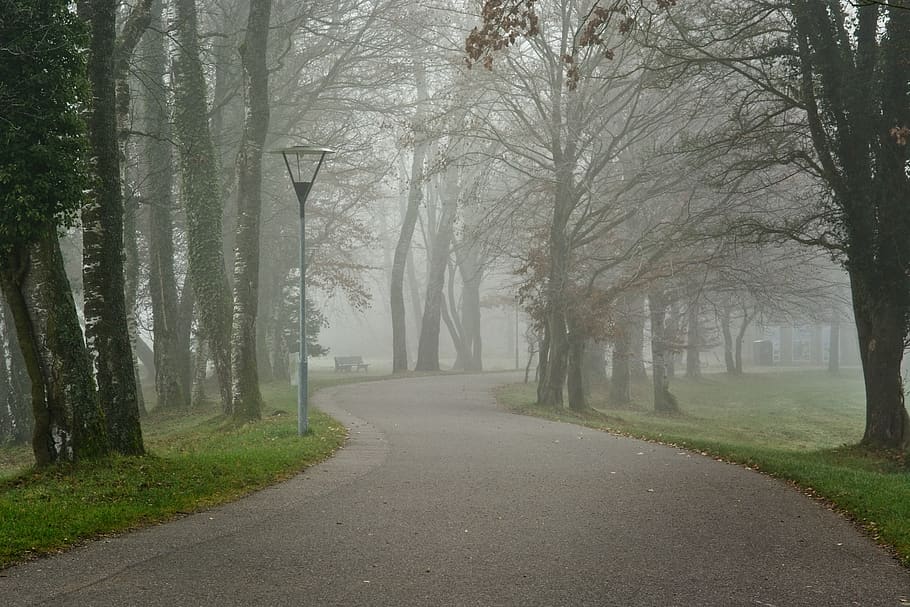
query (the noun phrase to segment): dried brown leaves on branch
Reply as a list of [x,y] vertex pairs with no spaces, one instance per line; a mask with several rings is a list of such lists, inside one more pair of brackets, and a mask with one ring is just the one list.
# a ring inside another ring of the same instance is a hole
[[[538,0],[486,0],[483,4],[481,16],[482,25],[475,27],[467,37],[465,47],[466,56],[465,60],[468,68],[479,62],[488,70],[492,69],[495,52],[508,48],[520,39],[536,36],[540,30],[540,18],[537,12]],[[600,46],[608,58],[613,59],[613,50],[606,46],[605,33],[616,20],[618,33],[625,34],[631,32],[636,23],[633,7],[634,0],[613,0],[605,3],[597,2],[583,18],[576,31],[572,52],[563,56],[570,87],[574,89],[579,77],[576,55],[579,49]],[[667,9],[676,5],[679,0],[649,0],[659,9]]]
[[539,18],[536,11],[537,0],[485,0],[481,12],[482,26],[473,28],[466,40],[465,50],[467,55],[466,60],[468,67],[481,61],[486,69],[492,69],[494,52],[505,48],[513,44],[521,37],[535,36],[539,31]]

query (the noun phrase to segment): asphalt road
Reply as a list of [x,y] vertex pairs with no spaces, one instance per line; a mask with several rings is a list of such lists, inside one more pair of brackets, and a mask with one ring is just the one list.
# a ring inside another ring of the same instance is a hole
[[0,571],[0,605],[8,607],[33,604],[119,606],[245,605],[430,606],[897,606],[910,604],[910,574],[846,521],[779,482],[741,468],[667,448],[562,424],[507,413],[495,407],[489,389],[508,376],[432,377],[352,385],[320,393],[320,404],[351,427],[351,443],[331,460],[286,483],[236,503],[171,523],[99,542],[60,556]]

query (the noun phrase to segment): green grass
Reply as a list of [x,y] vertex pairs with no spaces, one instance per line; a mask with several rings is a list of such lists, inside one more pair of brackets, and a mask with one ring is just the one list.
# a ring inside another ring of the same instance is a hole
[[[57,551],[93,538],[169,519],[230,501],[288,477],[328,457],[343,444],[347,434],[343,426],[317,410],[310,408],[310,430],[304,438],[297,437],[296,387],[271,385],[262,388],[266,404],[261,422],[238,425],[220,415],[215,407],[183,413],[154,411],[142,422],[148,456],[137,458],[115,457],[107,460],[33,470],[28,447],[0,449],[0,567]],[[311,378],[310,390],[377,377],[325,375]]]
[[670,389],[679,397],[682,412],[673,416],[651,413],[650,384],[636,385],[634,405],[622,408],[609,407],[602,390],[592,392],[592,410],[578,416],[567,410],[552,411],[534,406],[534,385],[515,384],[501,388],[496,395],[501,404],[516,412],[550,418],[644,439],[680,446],[757,469],[794,483],[806,493],[827,502],[857,522],[876,539],[893,550],[904,564],[910,566],[910,464],[904,454],[873,452],[855,446],[864,429],[864,398],[862,380],[858,373],[843,373],[835,377],[821,371],[761,373],[737,378],[718,375],[695,380],[675,379]]

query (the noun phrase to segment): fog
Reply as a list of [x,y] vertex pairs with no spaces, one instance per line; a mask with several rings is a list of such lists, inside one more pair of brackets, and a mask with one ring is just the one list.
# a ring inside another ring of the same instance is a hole
[[[53,293],[75,296],[75,311],[65,318],[81,326],[104,403],[133,401],[114,388],[135,383],[144,408],[182,408],[192,401],[193,386],[215,385],[224,413],[252,420],[261,416],[260,383],[291,381],[300,346],[298,310],[306,308],[306,346],[314,370],[335,370],[337,357],[361,357],[374,373],[525,370],[540,406],[586,410],[593,384],[606,385],[613,403],[632,403],[634,383],[649,377],[655,411],[677,412],[673,378],[717,372],[736,377],[760,367],[862,367],[866,377],[888,377],[867,398],[884,405],[869,412],[865,440],[886,445],[905,441],[901,371],[908,316],[904,210],[891,204],[907,192],[905,103],[881,77],[845,102],[829,83],[862,79],[855,65],[833,61],[810,23],[781,6],[762,14],[763,3],[633,1],[610,7],[578,0],[499,2],[343,0],[332,2],[160,0],[120,4],[111,30],[94,29],[93,46],[117,42],[117,63],[107,75],[92,62],[85,76],[99,93],[86,121],[96,177],[79,190],[91,200],[55,212],[69,285],[52,271]],[[883,23],[866,43],[893,53],[890,11],[872,7]],[[42,310],[60,308],[29,294],[41,323],[57,326]],[[858,37],[843,36],[843,57],[857,51]],[[867,106],[871,122],[849,123]],[[13,316],[3,319],[4,335],[13,335]]]

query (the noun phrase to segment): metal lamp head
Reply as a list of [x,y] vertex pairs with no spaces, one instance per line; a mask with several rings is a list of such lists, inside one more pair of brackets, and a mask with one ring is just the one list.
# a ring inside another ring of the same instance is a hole
[[315,146],[299,145],[272,151],[282,154],[291,180],[301,206],[304,204],[326,156],[335,152],[328,148]]

